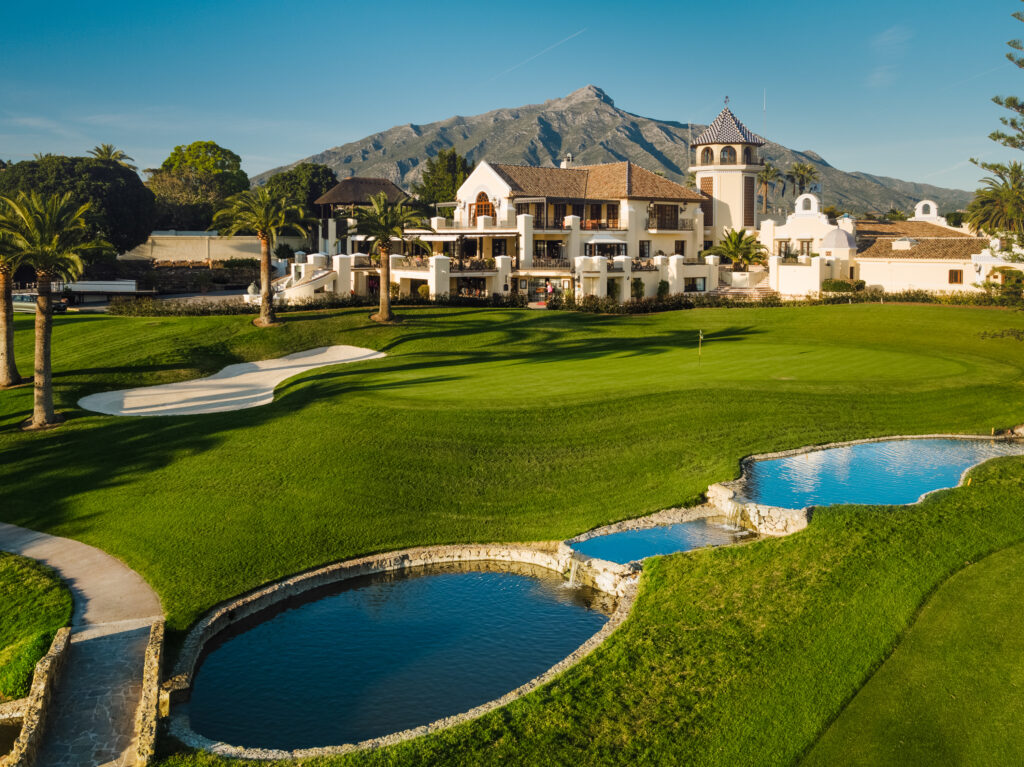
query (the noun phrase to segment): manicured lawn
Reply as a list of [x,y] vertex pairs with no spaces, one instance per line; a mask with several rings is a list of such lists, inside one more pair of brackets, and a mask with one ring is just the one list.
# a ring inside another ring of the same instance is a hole
[[1024,591],[1024,546],[1019,545],[994,554],[954,575],[928,602],[902,643],[847,707],[810,754],[806,765],[833,765],[844,762],[861,765],[931,765],[955,763],[961,765],[1023,764],[1024,760],[1024,615],[1020,599]]
[[[462,309],[404,309],[405,325],[381,328],[366,320],[366,309],[290,317],[284,327],[259,332],[243,317],[190,319],[58,318],[55,337],[58,402],[73,419],[55,432],[28,435],[14,428],[31,407],[28,389],[0,393],[0,519],[97,544],[139,570],[161,595],[172,629],[182,631],[212,604],[262,583],[315,565],[375,551],[428,543],[562,538],[611,521],[695,500],[710,482],[734,477],[742,455],[829,441],[898,433],[983,432],[1024,422],[1024,345],[1011,338],[980,340],[981,331],[1024,327],[1021,312],[935,307],[861,305],[783,309],[703,310],[637,317]],[[480,722],[399,748],[401,760],[448,763],[483,761],[789,763],[807,747],[896,642],[927,592],[969,558],[1024,538],[1015,510],[1024,472],[1020,461],[1007,460],[975,486],[925,508],[952,525],[936,538],[918,535],[920,524],[892,528],[905,512],[849,510],[821,513],[808,533],[733,550],[659,560],[648,568],[636,614],[613,642],[558,683]],[[155,419],[114,418],[77,412],[73,403],[84,393],[208,374],[231,362],[268,357],[328,343],[349,343],[387,351],[383,360],[320,370],[282,385],[273,405],[231,414]],[[1003,509],[984,530],[963,521],[981,496]],[[927,568],[912,556],[928,540],[943,550]],[[29,322],[19,318],[19,337],[28,367]],[[699,366],[695,348],[698,328],[707,339]],[[390,751],[357,760],[399,758]]]
[[52,570],[32,560],[0,551],[0,702],[25,697],[28,693],[35,664],[47,651],[56,631],[70,622],[72,607],[71,593]]

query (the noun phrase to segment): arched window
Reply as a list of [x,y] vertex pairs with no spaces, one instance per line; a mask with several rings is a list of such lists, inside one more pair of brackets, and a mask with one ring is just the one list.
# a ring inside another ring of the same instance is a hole
[[803,200],[802,209],[805,211],[812,211],[813,207],[812,198],[808,197]]
[[930,216],[931,214],[931,206],[927,204],[926,204],[922,206],[922,215],[926,216]]
[[743,164],[752,164],[752,153],[750,147],[745,147],[743,151]]
[[708,165],[713,163],[713,153],[711,148],[707,147],[702,150],[701,156],[701,165]]
[[720,160],[721,164],[736,164],[737,156],[736,150],[730,146],[726,146],[722,148],[720,155]]
[[470,206],[470,214],[471,224],[475,224],[476,220],[479,216],[494,216],[494,207],[485,192],[481,191],[477,196],[475,203]]

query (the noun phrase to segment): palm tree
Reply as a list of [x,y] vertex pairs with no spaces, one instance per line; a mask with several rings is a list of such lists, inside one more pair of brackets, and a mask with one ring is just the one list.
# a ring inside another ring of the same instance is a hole
[[819,179],[820,175],[817,169],[811,163],[795,163],[789,168],[788,175],[798,191],[798,195],[804,194],[807,187]]
[[[22,379],[17,368],[14,351],[13,298],[12,292],[14,275],[21,261],[21,256],[14,245],[13,239],[6,231],[0,230],[0,389],[21,383]],[[0,205],[6,210],[6,204],[0,201]],[[0,221],[5,211],[0,212]]]
[[782,176],[781,172],[773,165],[766,162],[762,169],[757,174],[756,179],[760,187],[762,198],[762,215],[766,215],[768,211],[768,200],[769,188],[774,188],[776,184],[781,180]]
[[390,244],[393,239],[408,240],[423,245],[417,238],[407,238],[404,230],[413,228],[433,231],[418,212],[413,209],[404,201],[393,204],[389,203],[383,191],[370,198],[371,206],[354,210],[357,233],[365,235],[371,249],[376,249],[380,256],[380,298],[379,311],[371,318],[379,322],[389,322],[393,320],[390,298],[390,261],[389,256]]
[[724,240],[703,253],[730,259],[733,265],[733,271],[746,271],[751,264],[764,264],[767,252],[765,246],[759,242],[755,234],[747,235],[744,230],[731,230],[727,232]]
[[93,238],[86,225],[85,216],[92,203],[80,205],[73,202],[71,194],[42,196],[34,191],[28,195],[20,191],[16,199],[0,198],[6,210],[0,223],[0,228],[7,233],[21,259],[35,269],[37,285],[34,378],[34,404],[31,422],[32,429],[50,426],[59,422],[54,411],[51,360],[52,314],[51,284],[54,279],[71,280],[80,275],[83,267],[82,256],[91,253],[110,251],[109,243]]
[[97,159],[111,161],[115,162],[133,171],[137,170],[137,167],[128,162],[134,159],[126,154],[123,150],[117,149],[113,144],[103,143],[91,149],[88,153]]
[[966,221],[976,230],[992,236],[1003,234],[1024,235],[1024,165],[1016,161],[1003,165],[993,165],[988,167],[995,175],[983,179],[984,188],[978,190],[967,210]]
[[260,243],[260,270],[261,290],[260,315],[256,323],[261,326],[276,324],[271,292],[271,248],[277,237],[288,231],[305,236],[304,226],[310,221],[310,216],[303,205],[287,199],[273,196],[266,185],[255,189],[243,191],[228,198],[214,216],[210,229],[217,228],[221,236],[229,236],[244,232],[254,232]]

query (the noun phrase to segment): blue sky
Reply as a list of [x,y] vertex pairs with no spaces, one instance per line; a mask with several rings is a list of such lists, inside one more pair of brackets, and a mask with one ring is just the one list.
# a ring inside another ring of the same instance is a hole
[[[951,0],[862,0],[858,3],[756,2],[543,3],[305,2],[179,2],[5,4],[0,66],[0,158],[20,160],[39,152],[81,154],[101,141],[126,149],[142,168],[158,165],[175,145],[209,138],[241,154],[246,171],[256,173],[402,123],[422,123],[557,98],[591,82],[605,90],[621,108],[641,115],[679,121],[710,122],[728,94],[733,110],[754,130],[795,149],[813,149],[838,168],[972,189],[980,174],[967,159],[1000,160],[1014,156],[986,139],[1002,112],[989,99],[996,93],[1024,95],[1024,73],[1004,60],[1007,39],[1024,36],[1024,26],[1009,15],[1024,6],[1019,0],[983,0],[969,5]],[[767,89],[767,122],[762,112],[762,93]]]

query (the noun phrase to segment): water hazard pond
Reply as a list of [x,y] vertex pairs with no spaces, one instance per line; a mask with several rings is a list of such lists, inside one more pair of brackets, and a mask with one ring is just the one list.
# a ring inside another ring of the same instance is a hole
[[440,565],[364,577],[337,584],[288,607],[213,644],[195,675],[190,701],[184,704],[192,729],[205,737],[235,745],[289,750],[357,742],[429,723],[500,697],[547,670],[574,651],[605,624],[614,606],[610,597],[587,587],[568,588],[562,575],[538,566],[484,563]]
[[969,439],[927,438],[923,439],[900,439],[840,446],[771,459],[750,462],[746,465],[740,494],[754,503],[791,509],[838,504],[899,505],[915,503],[922,495],[938,489],[956,487],[967,468],[996,457],[1024,454],[1024,443]]
[[622,564],[644,559],[648,557],[687,551],[701,547],[729,545],[751,537],[750,533],[712,520],[702,519],[641,529],[623,531],[596,536],[585,541],[572,543],[570,547],[584,555]]

